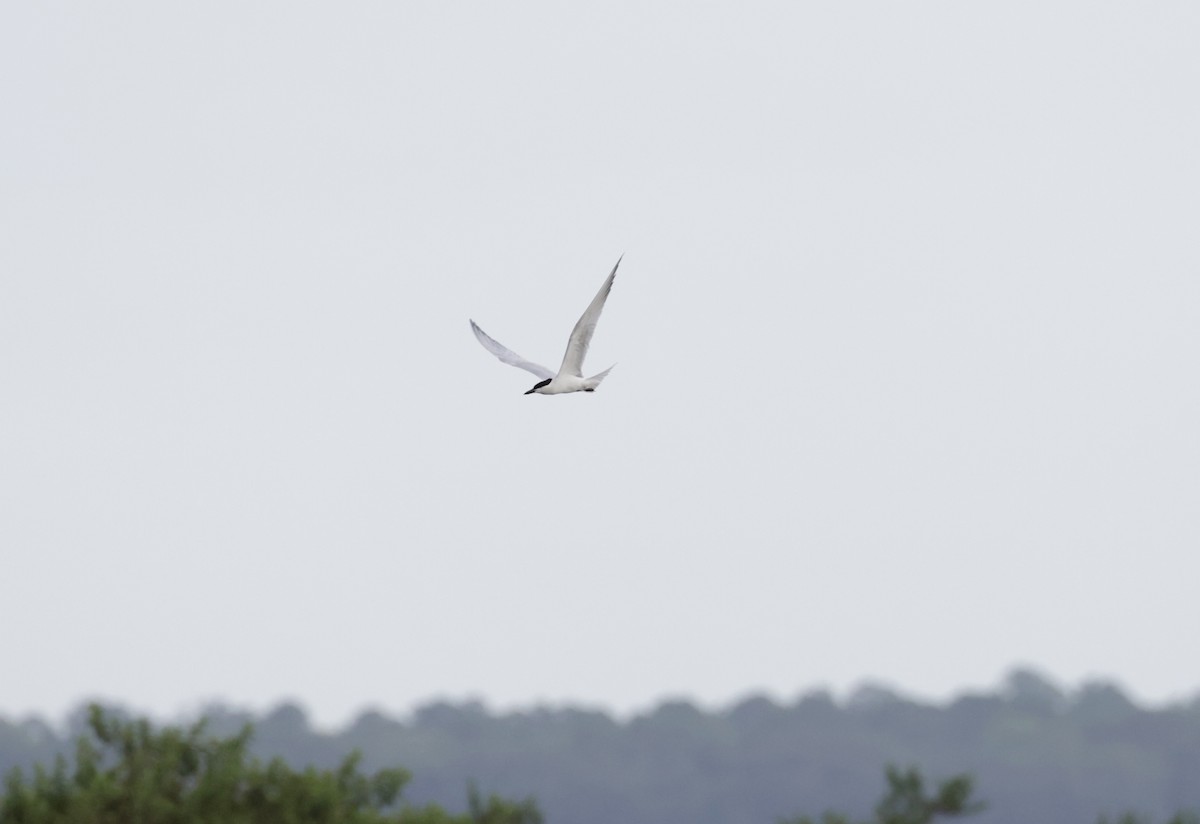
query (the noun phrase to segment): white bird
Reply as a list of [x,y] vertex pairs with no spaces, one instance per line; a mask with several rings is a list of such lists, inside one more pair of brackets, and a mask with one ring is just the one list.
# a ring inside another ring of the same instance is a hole
[[615,275],[621,261],[620,257],[598,292],[576,324],[570,336],[564,358],[557,374],[545,367],[527,360],[490,337],[471,319],[470,324],[475,336],[484,347],[504,363],[518,367],[538,376],[541,380],[524,394],[557,394],[582,391],[593,392],[607,375],[613,367],[587,378],[582,377],[582,365],[598,320],[614,281]]

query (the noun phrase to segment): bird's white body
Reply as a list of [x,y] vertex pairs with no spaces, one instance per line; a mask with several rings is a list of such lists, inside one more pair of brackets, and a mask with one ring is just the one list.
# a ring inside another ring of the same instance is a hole
[[571,375],[564,375],[560,374],[551,379],[549,383],[543,386],[539,386],[532,390],[535,393],[549,395],[583,391],[594,391],[608,373],[607,369],[597,375],[587,378]]
[[538,376],[542,380],[524,394],[535,394],[552,395],[584,391],[591,392],[597,388],[613,367],[585,379],[582,374],[582,365],[598,320],[614,281],[616,272],[620,264],[620,258],[591,303],[577,322],[571,334],[559,371],[555,374],[545,367],[523,358],[490,337],[471,319],[470,324],[475,336],[484,347],[504,363],[518,367]]

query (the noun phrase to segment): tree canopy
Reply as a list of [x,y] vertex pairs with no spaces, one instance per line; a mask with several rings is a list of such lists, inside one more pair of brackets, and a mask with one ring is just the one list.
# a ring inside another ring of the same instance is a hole
[[[863,824],[930,824],[936,818],[946,818],[970,815],[983,810],[984,804],[972,799],[973,779],[965,774],[955,776],[941,783],[935,793],[926,793],[924,777],[915,766],[902,770],[892,765],[886,768],[887,791],[876,807],[874,817]],[[779,824],[857,824],[845,815],[837,812],[827,812],[817,819],[806,816],[783,820]]]
[[60,754],[51,767],[35,766],[29,780],[21,769],[13,769],[6,778],[0,806],[0,822],[7,824],[292,824],[542,824],[542,817],[533,800],[514,802],[492,795],[484,798],[473,786],[469,793],[467,814],[453,815],[436,805],[410,806],[398,803],[411,774],[401,768],[386,768],[367,775],[360,770],[360,753],[348,754],[335,769],[293,769],[279,756],[264,762],[247,752],[253,729],[248,724],[237,734],[223,738],[208,735],[203,719],[189,728],[169,727],[157,730],[146,720],[124,721],[92,704],[88,717],[89,731],[77,740],[73,766]]
[[[1070,691],[1029,670],[1018,670],[992,691],[971,693],[940,704],[917,701],[877,684],[840,699],[826,692],[807,693],[788,702],[756,695],[725,708],[708,709],[675,699],[624,720],[594,709],[541,707],[495,714],[481,703],[432,703],[401,717],[370,710],[339,729],[316,729],[302,706],[291,702],[260,715],[218,704],[206,707],[202,738],[235,738],[252,722],[254,735],[245,742],[244,756],[258,758],[263,769],[279,756],[290,765],[336,773],[348,752],[362,752],[361,769],[369,773],[402,765],[411,772],[394,807],[380,806],[380,814],[435,805],[463,816],[471,811],[463,789],[477,781],[480,804],[490,797],[537,799],[537,809],[557,824],[764,824],[797,813],[836,810],[852,822],[871,821],[884,764],[918,765],[929,777],[969,773],[988,807],[971,824],[1036,824],[1040,822],[1095,822],[1106,813],[1109,824],[1162,824],[1186,809],[1200,809],[1200,698],[1155,708],[1138,705],[1113,684],[1091,683]],[[66,717],[65,730],[32,717],[17,721],[0,717],[0,776],[19,765],[31,785],[36,763],[52,774],[57,754],[71,755],[81,734],[100,747],[86,708]],[[131,713],[110,709],[109,718],[131,718]]]

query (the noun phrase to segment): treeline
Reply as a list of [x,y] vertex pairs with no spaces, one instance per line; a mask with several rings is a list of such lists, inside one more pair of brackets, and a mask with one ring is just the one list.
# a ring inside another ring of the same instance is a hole
[[[6,776],[0,796],[0,824],[545,824],[534,799],[514,801],[492,795],[485,800],[473,786],[468,792],[468,810],[456,816],[436,805],[416,806],[401,797],[410,774],[398,766],[367,775],[359,768],[360,753],[350,753],[334,771],[310,767],[298,771],[278,756],[267,763],[247,752],[253,729],[247,725],[238,735],[224,738],[208,735],[204,719],[187,728],[176,726],[157,727],[146,720],[121,720],[98,705],[88,707],[88,732],[78,738],[73,761],[58,755],[52,767],[37,764],[29,774],[17,767]],[[869,821],[856,822],[831,810],[816,819],[805,814],[780,824],[932,824],[935,820],[971,815],[983,806],[972,798],[971,776],[955,776],[929,788],[918,769],[886,769],[888,788]],[[1182,818],[1165,824],[1200,824]]]
[[369,774],[359,770],[360,753],[351,753],[334,769],[305,768],[297,771],[280,756],[265,761],[248,753],[253,728],[247,726],[236,735],[223,738],[207,734],[204,719],[186,728],[175,726],[157,727],[146,720],[121,720],[98,705],[88,707],[88,731],[77,739],[73,760],[57,755],[52,766],[40,763],[28,771],[16,767],[7,774],[0,790],[0,824],[544,824],[534,800],[511,801],[494,795],[485,799],[472,787],[468,793],[468,810],[456,816],[436,805],[415,806],[401,797],[410,774],[396,766]]
[[[362,753],[362,767],[375,770],[401,765],[413,774],[404,795],[411,803],[460,808],[468,785],[505,798],[534,798],[547,821],[565,824],[766,824],[828,809],[862,820],[871,817],[884,764],[915,765],[930,777],[969,774],[986,809],[969,819],[980,824],[1087,823],[1132,812],[1158,823],[1185,809],[1200,809],[1200,699],[1165,708],[1140,708],[1113,684],[1093,683],[1069,693],[1032,671],[1016,671],[995,690],[936,705],[914,702],[883,688],[862,688],[842,703],[821,692],[786,703],[753,696],[719,712],[704,712],[688,702],[668,702],[628,721],[619,721],[604,713],[579,709],[543,709],[497,715],[474,703],[426,705],[403,720],[368,711],[340,731],[315,731],[300,706],[283,705],[259,718],[225,707],[211,707],[205,714],[213,734],[233,734],[253,722],[252,752],[263,758],[281,756],[292,764],[334,768],[354,749]],[[81,711],[59,731],[38,720],[0,720],[0,772],[54,760],[87,725]]]

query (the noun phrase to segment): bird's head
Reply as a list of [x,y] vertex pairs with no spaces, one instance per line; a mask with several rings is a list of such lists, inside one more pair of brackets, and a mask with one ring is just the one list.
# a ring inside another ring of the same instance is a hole
[[539,382],[534,385],[531,389],[524,393],[526,395],[535,393],[538,389],[547,385],[551,382],[551,379],[547,379]]

